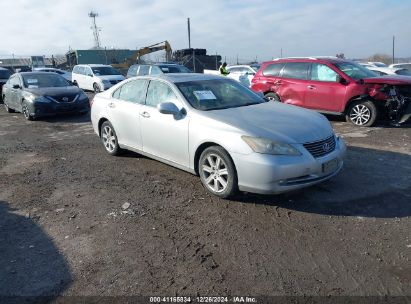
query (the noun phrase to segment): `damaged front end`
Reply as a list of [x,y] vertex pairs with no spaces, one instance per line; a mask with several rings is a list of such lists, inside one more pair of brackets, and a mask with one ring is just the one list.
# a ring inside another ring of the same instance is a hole
[[397,124],[401,124],[407,121],[411,116],[411,85],[399,85],[387,84],[381,85],[381,84],[373,87],[369,92],[370,96],[378,100],[385,100],[384,106],[387,114],[392,123]]

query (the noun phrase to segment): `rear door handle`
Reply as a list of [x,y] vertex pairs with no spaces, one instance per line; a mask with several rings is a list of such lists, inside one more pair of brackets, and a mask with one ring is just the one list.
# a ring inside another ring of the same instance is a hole
[[145,118],[149,118],[150,116],[150,114],[149,113],[145,111],[146,112],[142,112],[140,115]]
[[114,103],[110,103],[107,105],[111,108],[114,108],[115,106],[115,104]]
[[315,86],[311,85],[308,85],[307,88],[311,90],[315,89]]

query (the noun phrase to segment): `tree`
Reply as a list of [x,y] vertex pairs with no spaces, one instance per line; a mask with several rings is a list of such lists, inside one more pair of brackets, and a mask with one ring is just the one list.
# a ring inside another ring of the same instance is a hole
[[384,54],[378,54],[378,53],[373,55],[369,57],[368,57],[367,61],[376,62],[382,62],[388,65],[391,64],[392,58],[391,56]]

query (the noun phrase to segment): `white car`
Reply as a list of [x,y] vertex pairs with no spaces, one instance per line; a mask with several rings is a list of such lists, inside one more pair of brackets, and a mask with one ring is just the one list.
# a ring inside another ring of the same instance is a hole
[[228,66],[226,69],[231,73],[227,76],[238,81],[247,87],[251,87],[251,81],[256,73],[260,67],[260,65],[256,64],[254,65],[236,65]]
[[313,111],[277,102],[269,102],[236,81],[227,77],[199,74],[174,73],[130,78],[105,92],[95,95],[91,110],[91,120],[95,132],[100,137],[106,151],[112,155],[117,155],[121,149],[131,150],[200,176],[201,181],[206,189],[214,195],[225,198],[234,194],[237,190],[265,194],[281,193],[313,185],[329,179],[338,174],[343,165],[346,148],[344,141],[334,134],[331,124],[324,116]]
[[71,72],[70,72],[55,68],[49,68],[45,67],[43,68],[34,68],[34,71],[49,72],[55,73],[58,74],[63,77],[67,80],[71,82],[72,80],[72,76]]
[[411,76],[411,71],[403,68],[398,68],[380,67],[366,67],[370,70],[374,72],[380,76],[391,75],[392,75]]
[[121,74],[110,65],[92,64],[86,65],[78,65],[74,66],[72,73],[72,82],[79,87],[84,90],[91,90],[97,93],[101,92],[106,90],[125,79]]
[[396,63],[398,64],[393,64],[389,65],[389,68],[402,68],[411,70],[411,63]]

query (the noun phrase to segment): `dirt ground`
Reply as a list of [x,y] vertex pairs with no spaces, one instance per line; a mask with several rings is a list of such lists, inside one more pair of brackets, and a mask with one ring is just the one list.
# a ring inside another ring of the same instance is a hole
[[226,295],[411,295],[411,125],[395,128],[384,124],[371,128],[358,128],[335,118],[332,122],[336,132],[344,137],[349,147],[344,171],[332,180],[305,190],[278,196],[241,194],[232,200],[223,200],[209,195],[203,188],[198,177],[131,152],[118,157],[109,156],[92,130],[88,116],[66,116],[31,122],[24,120],[21,114],[8,114],[1,106],[0,115],[0,295],[193,295],[215,296]]

